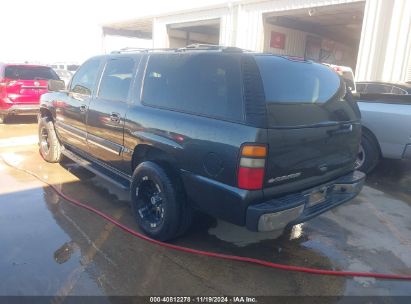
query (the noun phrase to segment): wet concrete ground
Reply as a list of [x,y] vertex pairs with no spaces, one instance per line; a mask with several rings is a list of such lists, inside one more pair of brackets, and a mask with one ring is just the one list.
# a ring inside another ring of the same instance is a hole
[[[322,295],[411,295],[411,283],[406,281],[381,280],[322,276],[276,270],[243,263],[226,261],[168,250],[135,238],[88,211],[76,207],[57,196],[51,189],[32,177],[9,167],[0,161],[0,295],[49,295],[54,296],[77,295]],[[173,243],[194,248],[258,258],[278,263],[328,269],[404,274],[411,274],[411,162],[384,160],[368,178],[366,187],[356,199],[304,224],[294,227],[292,231],[281,235],[270,233],[259,234],[200,215],[190,232]],[[37,126],[33,121],[21,119],[0,126],[0,155],[8,161],[38,174],[60,188],[66,194],[101,210],[138,231],[131,214],[127,194],[72,163],[48,164],[40,158],[35,138]]]

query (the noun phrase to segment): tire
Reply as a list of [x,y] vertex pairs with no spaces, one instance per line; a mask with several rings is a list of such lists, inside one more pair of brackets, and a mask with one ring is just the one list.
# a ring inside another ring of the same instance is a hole
[[166,170],[159,165],[153,162],[148,161],[142,163],[135,169],[132,180],[131,187],[131,201],[133,214],[140,228],[145,234],[154,239],[161,241],[167,241],[184,234],[191,224],[192,218],[192,210],[188,205],[183,187],[179,177],[170,170]]
[[377,141],[373,135],[368,132],[363,132],[361,141],[360,148],[356,162],[355,169],[363,172],[368,174],[375,168],[378,163],[380,159],[380,150],[379,145]]
[[60,161],[62,157],[62,153],[61,152],[62,148],[56,134],[53,122],[47,117],[41,117],[38,119],[39,123],[39,128],[38,132],[39,138],[39,150],[41,155],[44,160],[51,163],[56,163]]

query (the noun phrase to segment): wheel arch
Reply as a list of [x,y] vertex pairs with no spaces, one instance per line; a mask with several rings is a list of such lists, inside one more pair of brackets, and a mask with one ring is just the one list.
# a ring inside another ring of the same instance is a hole
[[382,157],[382,152],[380,144],[375,134],[368,128],[364,126],[362,126],[362,133],[372,139],[376,144],[378,148],[378,152],[380,157]]
[[133,152],[131,166],[132,164],[132,173],[138,165],[145,161],[151,161],[165,168],[165,169],[173,171],[175,173],[177,173],[177,167],[176,163],[177,163],[176,159],[171,155],[165,151],[157,147],[147,144],[140,144],[135,147]]
[[46,117],[50,119],[54,122],[54,120],[53,116],[51,112],[48,108],[44,107],[40,107],[39,112],[40,110],[40,116],[41,118]]

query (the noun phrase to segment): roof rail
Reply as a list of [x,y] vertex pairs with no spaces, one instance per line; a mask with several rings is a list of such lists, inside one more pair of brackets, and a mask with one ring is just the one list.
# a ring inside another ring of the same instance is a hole
[[224,47],[220,45],[208,44],[194,43],[181,48],[179,49],[220,49]]
[[178,49],[172,48],[144,48],[130,47],[126,47],[119,50],[112,51],[111,54],[120,54],[124,53],[141,52],[160,51],[175,51]]
[[146,48],[126,47],[119,50],[112,51],[111,54],[119,54],[137,52],[143,52],[145,53],[159,51],[169,51],[180,52],[192,50],[219,50],[223,52],[246,52],[246,50],[236,47],[229,47],[220,45],[208,44],[203,44],[198,43],[194,44],[191,44],[181,48]]
[[220,50],[226,52],[242,52],[246,51],[242,49],[237,47],[232,47],[220,45],[208,44],[194,43],[196,44],[191,44],[186,46],[186,47],[179,48],[178,51],[195,50]]

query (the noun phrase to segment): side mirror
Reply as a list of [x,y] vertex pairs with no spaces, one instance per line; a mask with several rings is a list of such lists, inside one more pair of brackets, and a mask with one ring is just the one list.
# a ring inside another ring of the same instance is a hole
[[48,90],[51,91],[56,92],[60,91],[64,91],[66,89],[65,82],[62,80],[49,80],[48,85]]

